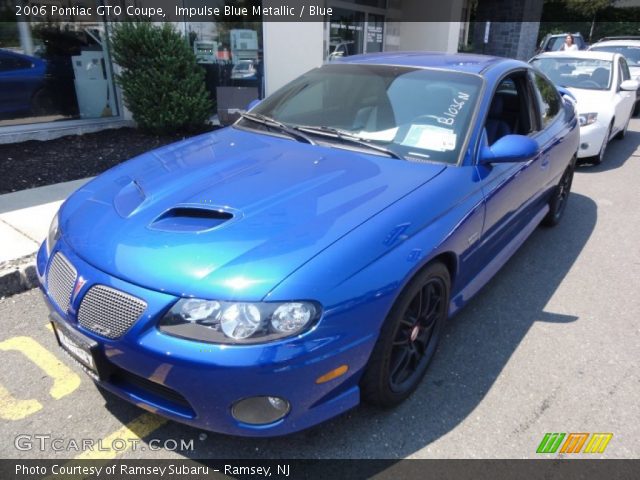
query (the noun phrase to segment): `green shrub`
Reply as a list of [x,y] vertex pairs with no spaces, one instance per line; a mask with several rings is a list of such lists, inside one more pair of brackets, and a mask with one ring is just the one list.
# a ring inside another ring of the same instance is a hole
[[169,23],[158,26],[148,23],[122,23],[115,26],[112,41],[112,49],[115,62],[123,69],[116,79],[123,89],[124,102],[141,129],[157,134],[164,134],[178,132],[192,132],[204,129],[211,112],[212,104],[204,82],[204,71],[196,62],[195,56],[188,43]]

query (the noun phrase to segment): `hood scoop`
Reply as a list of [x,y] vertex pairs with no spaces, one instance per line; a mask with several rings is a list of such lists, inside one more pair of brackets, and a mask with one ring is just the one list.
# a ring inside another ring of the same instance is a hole
[[146,199],[146,195],[140,183],[127,177],[122,177],[115,182],[125,186],[114,196],[114,207],[119,215],[124,218],[131,216]]
[[215,228],[236,217],[236,214],[225,209],[215,207],[205,208],[197,206],[177,206],[165,212],[156,219],[149,227],[155,230],[174,232],[182,232],[193,233],[204,232]]

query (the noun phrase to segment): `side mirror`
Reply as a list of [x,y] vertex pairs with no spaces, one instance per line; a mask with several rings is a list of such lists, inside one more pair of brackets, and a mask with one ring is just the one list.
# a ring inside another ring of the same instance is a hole
[[254,99],[247,105],[246,110],[247,111],[249,111],[259,104],[262,101],[259,99]]
[[566,88],[561,86],[556,87],[558,91],[563,97],[567,97],[571,99],[573,101],[574,105],[577,101],[576,97]]
[[539,150],[538,143],[534,140],[526,136],[513,134],[504,136],[498,140],[491,146],[483,146],[480,151],[479,160],[480,164],[523,162],[529,160],[538,154]]
[[624,91],[636,91],[640,87],[640,83],[638,81],[634,80],[624,80],[620,85],[620,89]]

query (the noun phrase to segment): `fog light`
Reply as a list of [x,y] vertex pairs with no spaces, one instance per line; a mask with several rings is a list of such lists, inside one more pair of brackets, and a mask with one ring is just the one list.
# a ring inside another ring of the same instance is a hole
[[581,143],[580,146],[581,149],[584,150],[589,148],[589,144],[587,143]]
[[264,396],[257,396],[241,400],[235,403],[232,408],[232,416],[237,420],[244,423],[258,425],[262,425],[272,423],[284,417],[290,411],[290,405],[288,401],[280,397]]

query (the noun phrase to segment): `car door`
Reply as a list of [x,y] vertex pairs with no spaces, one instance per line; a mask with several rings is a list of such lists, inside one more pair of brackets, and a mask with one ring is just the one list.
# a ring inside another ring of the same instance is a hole
[[618,59],[616,95],[620,97],[620,101],[616,109],[616,124],[618,125],[617,130],[623,130],[632,113],[636,99],[637,92],[621,90],[620,86],[623,81],[632,79],[631,77],[627,62],[624,57],[619,57]]
[[[493,258],[500,254],[523,230],[534,218],[539,207],[547,173],[547,166],[543,162],[542,151],[526,162],[500,163],[483,165],[476,162],[478,174],[481,179],[483,192],[485,199],[485,219],[480,248],[485,258]],[[537,119],[537,108],[528,80],[527,70],[521,70],[511,74],[500,82],[492,98],[491,105],[496,101],[496,97],[503,94],[502,87],[507,79],[512,81],[520,110],[516,122],[509,126],[510,133],[526,135],[535,140],[541,145],[545,144],[545,133],[539,126]],[[479,152],[483,145],[489,145],[490,141],[486,133],[492,115],[490,106],[485,125],[485,132],[482,136]]]

